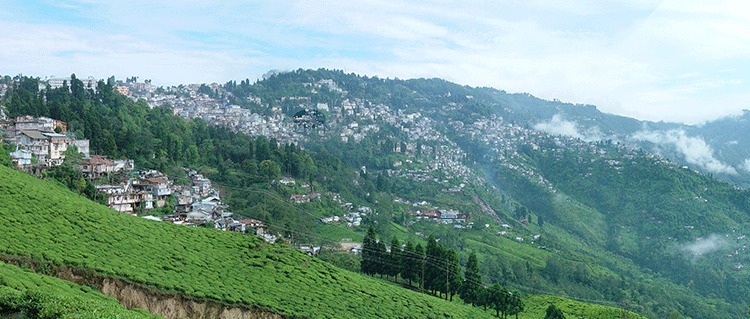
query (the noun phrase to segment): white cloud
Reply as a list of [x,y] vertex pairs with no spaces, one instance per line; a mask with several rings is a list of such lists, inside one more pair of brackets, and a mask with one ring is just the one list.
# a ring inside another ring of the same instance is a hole
[[750,173],[750,159],[746,159],[743,163],[741,167],[744,170],[749,173]]
[[713,149],[700,137],[689,137],[684,130],[671,130],[669,131],[641,131],[634,133],[631,137],[633,140],[650,142],[662,146],[668,146],[682,154],[687,162],[698,166],[711,173],[736,175],[738,173],[735,168],[723,163],[715,158]]
[[532,127],[536,130],[555,135],[562,135],[583,140],[589,142],[603,140],[603,135],[598,127],[595,126],[589,129],[581,131],[576,123],[571,121],[566,120],[559,114],[555,114],[549,121],[537,123]]
[[723,238],[717,235],[712,235],[705,239],[697,239],[696,241],[686,244],[682,246],[682,250],[688,252],[695,258],[717,251],[727,246],[728,242]]
[[0,70],[37,75],[76,73],[105,77],[112,74],[155,79],[155,83],[208,82],[259,76],[269,70],[326,67],[385,77],[441,77],[463,84],[494,87],[512,92],[528,92],[544,98],[599,105],[601,110],[646,119],[697,122],[739,112],[750,100],[747,88],[750,52],[748,8],[744,2],[660,1],[554,1],[546,0],[501,2],[483,1],[424,1],[417,3],[397,1],[291,1],[248,4],[242,1],[203,2],[199,1],[84,1],[70,2],[53,12],[72,12],[67,23],[48,18],[42,13],[7,8],[0,16],[0,29],[22,31],[0,33],[0,43],[10,50],[0,50]]

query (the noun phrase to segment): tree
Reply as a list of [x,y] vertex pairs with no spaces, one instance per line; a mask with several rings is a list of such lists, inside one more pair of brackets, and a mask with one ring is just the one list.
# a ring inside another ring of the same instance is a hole
[[400,272],[403,279],[407,280],[409,285],[411,286],[413,280],[417,280],[419,277],[419,264],[421,264],[421,255],[417,254],[414,244],[410,241],[408,241],[405,246],[403,251],[402,258],[401,268]]
[[361,254],[362,258],[361,265],[361,271],[366,274],[371,275],[376,274],[375,261],[375,253],[376,237],[374,227],[370,226],[363,240],[363,244]]
[[477,302],[477,306],[481,306],[486,311],[488,306],[490,306],[490,301],[489,288],[483,286],[478,290],[476,298]]
[[453,295],[459,293],[463,280],[461,273],[460,261],[457,252],[453,249],[449,248],[444,250],[445,259],[446,265],[446,275],[447,277],[446,298],[452,301]]
[[280,176],[281,172],[281,168],[276,162],[269,160],[263,160],[259,166],[259,174],[268,180],[272,180],[276,179]]
[[508,309],[508,305],[509,295],[506,289],[502,287],[498,284],[493,284],[488,290],[488,302],[496,312],[496,316],[500,317],[501,312],[504,318],[505,317]]
[[383,275],[388,273],[390,267],[389,262],[389,256],[385,244],[383,240],[376,241],[374,253],[375,255],[375,272],[381,275],[382,279]]
[[515,315],[515,318],[518,319],[518,314],[523,311],[524,311],[524,307],[520,292],[519,291],[509,292],[507,312],[508,315]]
[[413,266],[411,271],[415,274],[416,280],[418,280],[418,285],[423,293],[424,292],[425,284],[425,275],[426,261],[425,250],[419,242],[415,247],[415,254]]
[[78,168],[83,162],[83,154],[79,152],[78,147],[74,145],[70,145],[63,153],[64,158],[63,165],[69,165],[73,167]]
[[433,235],[430,235],[427,240],[425,257],[428,262],[426,263],[424,283],[426,288],[430,290],[436,295],[438,291],[442,291],[445,284],[445,277],[440,275],[444,275],[445,269],[442,246],[438,243]]
[[4,142],[0,142],[3,145],[0,145],[0,165],[9,167],[13,166],[10,158],[10,150],[9,145],[5,144]]
[[465,268],[465,277],[460,293],[461,298],[466,302],[471,304],[477,306],[479,302],[479,294],[482,287],[481,285],[482,279],[475,251],[472,252],[467,261]]
[[565,319],[565,317],[562,311],[553,304],[551,304],[546,310],[546,314],[544,318],[545,319]]
[[398,239],[394,235],[391,242],[391,249],[388,260],[389,260],[387,270],[387,275],[395,277],[394,278],[396,281],[398,276],[401,272],[401,266],[403,263],[403,257],[404,252],[402,250],[401,245]]

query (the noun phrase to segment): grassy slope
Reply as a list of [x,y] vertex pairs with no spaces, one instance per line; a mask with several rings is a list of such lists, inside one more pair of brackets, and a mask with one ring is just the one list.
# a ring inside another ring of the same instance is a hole
[[32,318],[118,318],[127,319],[150,318],[161,318],[140,310],[127,310],[115,300],[104,295],[88,287],[81,286],[56,278],[40,275],[0,262],[0,317],[17,313],[21,313]]
[[[104,275],[122,278],[167,291],[175,292],[198,298],[205,298],[260,307],[299,317],[332,318],[430,318],[441,317],[472,318],[491,317],[490,313],[455,302],[451,303],[404,289],[388,283],[340,269],[281,245],[269,245],[252,236],[179,226],[118,214],[58,187],[0,166],[0,231],[8,240],[0,242],[0,252],[10,255],[24,255],[40,260],[92,269]],[[566,301],[576,306],[570,310],[580,312],[615,311],[608,307]],[[529,305],[530,311],[521,314],[521,318],[537,318],[534,310],[540,305]]]
[[447,315],[451,317],[475,317],[490,316],[474,308],[450,303],[400,288],[375,279],[342,270],[281,245],[269,245],[252,236],[177,226],[114,213],[85,199],[21,173],[0,167],[0,233],[11,240],[0,242],[0,251],[12,255],[28,255],[33,258],[92,269],[104,274],[200,298],[204,297],[223,301],[257,306],[290,315],[305,317],[376,318],[412,317],[423,318]]

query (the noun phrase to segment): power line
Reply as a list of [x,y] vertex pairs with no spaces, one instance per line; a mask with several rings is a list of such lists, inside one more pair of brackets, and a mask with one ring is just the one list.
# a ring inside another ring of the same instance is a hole
[[[445,265],[446,269],[446,287],[448,291],[448,280],[450,275],[457,276],[461,273],[450,268],[451,262],[441,258],[419,254],[418,252],[402,250],[398,249],[400,253],[415,261],[422,261],[421,277],[422,283],[420,288],[424,290],[424,266],[428,265],[439,268]],[[264,198],[270,197],[277,200],[288,207],[317,219],[320,217],[315,214],[310,212],[298,206],[288,203],[286,199],[273,192],[266,190],[248,189],[250,188],[230,185],[222,185],[222,187],[253,193],[266,195]],[[525,291],[584,302],[609,306],[620,307],[620,305],[615,302],[603,300],[594,300],[572,296],[562,296],[553,294],[540,289],[518,284],[512,285]],[[331,241],[331,238],[326,238],[310,232],[293,229],[264,220],[266,224],[293,234],[301,235],[320,240],[323,242]],[[375,261],[379,264],[393,266],[400,266],[400,264],[393,263],[387,260],[380,259]],[[463,278],[463,281],[472,283],[482,287],[487,287],[484,283]],[[362,251],[366,251],[380,253],[379,251],[368,249],[362,246]],[[344,229],[346,228],[335,226]]]

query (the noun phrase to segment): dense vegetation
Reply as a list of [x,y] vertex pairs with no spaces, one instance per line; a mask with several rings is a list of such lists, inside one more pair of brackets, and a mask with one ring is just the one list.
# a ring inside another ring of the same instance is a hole
[[[515,228],[510,234],[528,237],[538,233],[542,238],[533,244],[518,243],[509,238],[489,235],[502,229],[493,228],[456,231],[439,226],[400,220],[395,210],[391,217],[397,225],[376,223],[383,242],[395,235],[402,241],[424,242],[424,238],[414,238],[413,233],[432,234],[445,246],[456,249],[463,264],[472,250],[477,253],[484,281],[530,292],[545,292],[615,303],[653,317],[665,317],[675,312],[694,317],[737,317],[743,315],[744,292],[744,271],[733,270],[732,260],[712,263],[713,258],[692,258],[683,247],[699,238],[715,233],[732,237],[732,226],[739,236],[746,217],[743,193],[688,170],[681,173],[689,176],[674,178],[674,167],[663,160],[652,158],[647,154],[614,153],[608,158],[599,158],[598,154],[617,147],[603,143],[576,148],[582,141],[569,141],[557,146],[551,137],[545,142],[537,140],[518,141],[520,154],[512,164],[537,173],[550,181],[554,191],[518,171],[496,163],[493,150],[481,143],[456,133],[446,123],[456,120],[470,126],[475,120],[494,115],[527,127],[563,112],[613,129],[612,134],[637,130],[639,121],[602,114],[595,107],[540,100],[528,94],[510,94],[492,89],[474,89],[435,79],[394,80],[363,77],[327,70],[299,70],[276,75],[252,85],[249,81],[226,85],[237,97],[257,96],[268,103],[279,103],[286,96],[306,96],[312,101],[338,105],[342,99],[359,99],[369,106],[381,103],[406,112],[419,112],[433,119],[434,127],[455,141],[470,154],[478,172],[484,172],[500,191],[478,184],[460,194],[443,194],[440,184],[415,182],[382,174],[394,161],[410,158],[394,150],[409,139],[400,131],[386,123],[377,123],[382,131],[366,137],[358,143],[345,143],[334,139],[312,144],[311,149],[324,150],[355,167],[367,165],[369,178],[378,190],[416,200],[427,200],[436,205],[470,211],[480,211],[471,198],[481,197]],[[345,92],[338,95],[322,86],[316,94],[305,86],[330,78]],[[707,200],[713,205],[698,208],[697,200],[690,205],[681,202],[701,195],[705,188],[719,196]],[[475,216],[475,224],[496,224],[488,216]],[[611,161],[629,163],[626,170],[609,168]],[[675,127],[662,123],[648,123],[652,129],[669,129]],[[709,288],[712,278],[736,288],[718,285]],[[291,113],[297,104],[289,104],[285,110]],[[555,157],[566,147],[565,158]],[[697,230],[709,223],[715,228]],[[532,221],[527,226],[521,220]]]
[[[398,317],[425,318],[441,317],[478,318],[492,316],[480,309],[446,301],[407,290],[394,285],[337,268],[282,245],[270,245],[255,237],[241,234],[220,232],[210,229],[192,228],[150,221],[136,217],[117,214],[59,187],[45,183],[25,174],[0,166],[0,200],[5,204],[0,207],[0,230],[8,240],[0,243],[0,252],[7,255],[24,256],[40,262],[90,269],[101,275],[118,278],[199,299],[211,299],[231,304],[238,303],[298,317],[323,318],[391,318]],[[577,303],[577,314],[614,310],[610,308]]]
[[[459,121],[469,125],[479,118],[492,115],[527,125],[561,112],[611,124],[617,132],[635,129],[637,121],[604,116],[594,108],[540,100],[526,94],[511,94],[491,89],[474,89],[435,79],[391,80],[354,76],[331,70],[300,71],[278,74],[255,84],[246,81],[226,83],[232,102],[260,113],[270,113],[270,105],[279,105],[288,115],[297,112],[300,105],[284,96],[306,96],[313,103],[340,104],[343,99],[361,99],[367,106],[381,103],[406,112],[420,112],[434,119],[434,127],[459,144],[477,162],[467,163],[491,184],[470,184],[460,193],[443,193],[444,183],[418,182],[386,174],[394,161],[414,160],[413,168],[424,168],[419,153],[409,155],[403,151],[410,140],[396,126],[379,122],[380,131],[355,143],[332,139],[311,139],[305,150],[261,137],[251,137],[207,125],[201,120],[186,121],[173,117],[168,107],[149,109],[142,101],[134,102],[115,94],[107,94],[107,83],[100,83],[100,90],[62,89],[37,93],[35,79],[25,77],[5,102],[8,113],[56,116],[70,123],[71,130],[92,139],[92,148],[105,155],[135,158],[138,166],[172,172],[180,165],[198,169],[221,186],[225,200],[236,214],[262,219],[289,238],[332,246],[341,238],[367,239],[366,227],[350,229],[317,223],[318,218],[342,213],[338,203],[328,200],[296,206],[288,204],[289,195],[302,190],[269,185],[269,181],[283,174],[308,182],[316,192],[339,192],[345,200],[374,208],[380,213],[363,219],[363,226],[374,226],[378,237],[364,262],[327,251],[321,256],[348,269],[388,278],[401,285],[447,297],[458,294],[462,301],[482,306],[481,299],[472,300],[472,292],[454,291],[453,279],[470,276],[467,265],[473,253],[479,266],[476,282],[502,290],[555,294],[620,306],[655,318],[681,314],[698,318],[737,318],[745,315],[750,277],[736,265],[746,262],[739,237],[747,230],[748,193],[641,152],[622,152],[612,143],[587,144],[583,150],[575,147],[580,141],[559,145],[549,136],[533,141],[535,148],[520,141],[519,155],[511,163],[545,177],[554,187],[553,191],[533,178],[495,162],[495,152],[485,145],[453,131],[448,121]],[[475,226],[460,231],[432,223],[414,221],[411,207],[393,203],[396,196],[472,213]],[[424,287],[420,275],[396,261],[400,256],[421,256],[416,247],[427,248],[430,234],[440,242],[431,259],[436,269],[463,265],[467,268],[449,270],[448,285],[426,269]],[[727,239],[721,250],[705,255],[692,255],[683,248],[698,238],[712,238],[713,234]],[[486,202],[511,229],[506,236],[494,236],[504,231],[493,218],[483,213],[477,199]],[[49,175],[71,188],[87,195],[63,167]],[[535,311],[543,317],[547,308],[526,301],[521,317]],[[344,93],[323,84],[313,93],[308,84],[331,78]],[[384,252],[393,243],[410,243],[414,250]],[[260,97],[265,105],[255,104],[249,96]],[[207,87],[200,90],[213,96],[218,95]],[[439,147],[441,142],[415,142]],[[366,165],[367,172],[354,169]],[[443,180],[439,171],[433,177]]]
[[86,319],[115,318],[129,319],[146,318],[159,318],[141,310],[127,310],[115,300],[107,297],[89,287],[81,286],[55,278],[46,276],[23,270],[17,267],[0,262],[0,317],[7,318],[55,319],[70,318]]

